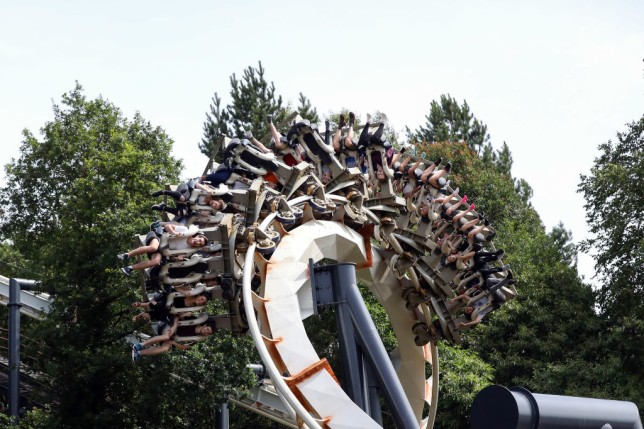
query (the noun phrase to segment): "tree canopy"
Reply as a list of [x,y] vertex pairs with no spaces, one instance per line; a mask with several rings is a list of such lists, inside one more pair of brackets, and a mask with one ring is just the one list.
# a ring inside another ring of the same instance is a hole
[[[217,148],[222,135],[242,138],[245,132],[251,131],[258,139],[268,134],[267,115],[272,115],[274,123],[278,124],[284,120],[293,109],[289,106],[285,106],[281,95],[277,94],[274,83],[266,80],[264,68],[260,61],[257,67],[249,66],[243,72],[240,79],[233,73],[230,77],[231,88],[230,93],[231,103],[225,106],[221,105],[221,97],[215,91],[210,108],[203,126],[204,135],[199,145],[201,152],[208,157],[212,155],[213,148]],[[300,92],[298,100],[299,104],[297,108],[302,117],[315,123],[319,121],[317,111],[306,96]]]
[[407,129],[408,138],[412,141],[421,142],[465,142],[471,149],[482,148],[489,140],[489,135],[487,131],[487,125],[479,121],[470,110],[470,108],[465,100],[461,106],[453,97],[449,95],[441,95],[440,101],[432,101],[430,104],[430,111],[426,117],[426,123],[420,126],[414,131]]
[[604,330],[604,352],[614,365],[614,396],[621,398],[630,398],[638,403],[641,410],[644,403],[644,391],[640,388],[644,382],[644,371],[641,364],[641,358],[644,354],[644,225],[640,217],[644,207],[644,115],[638,120],[627,124],[627,132],[617,133],[617,142],[609,141],[599,146],[600,154],[594,161],[590,174],[581,176],[579,190],[584,196],[588,222],[593,237],[582,242],[582,249],[594,252],[597,276],[600,280],[598,304],[601,310]]
[[[54,117],[43,126],[40,139],[25,129],[20,158],[6,166],[7,183],[0,191],[0,199],[5,212],[0,224],[0,240],[25,259],[16,262],[19,270],[42,283],[42,289],[55,297],[52,311],[45,320],[26,327],[27,335],[37,341],[25,353],[35,358],[31,369],[46,374],[49,387],[58,400],[42,427],[187,427],[202,426],[212,412],[216,397],[221,401],[227,386],[244,386],[250,379],[245,367],[246,357],[253,350],[247,342],[235,342],[229,337],[190,349],[192,358],[167,356],[138,371],[131,363],[125,337],[133,331],[131,302],[138,300],[133,285],[118,272],[116,254],[132,246],[132,236],[147,231],[153,218],[149,213],[150,193],[162,184],[178,182],[182,163],[169,155],[173,142],[161,128],[153,126],[137,114],[131,120],[124,117],[120,110],[102,97],[90,101],[84,95],[79,84],[62,96],[62,102],[53,106]],[[193,380],[201,380],[209,389],[200,388]],[[171,372],[183,379],[183,383],[170,378]],[[228,371],[216,372],[214,367],[226,367]]]

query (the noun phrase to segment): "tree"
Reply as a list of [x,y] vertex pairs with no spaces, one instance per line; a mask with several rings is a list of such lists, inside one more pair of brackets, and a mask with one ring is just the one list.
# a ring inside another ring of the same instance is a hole
[[[267,115],[272,115],[275,124],[280,124],[292,113],[290,108],[283,105],[282,96],[277,94],[274,83],[266,81],[265,70],[260,61],[257,68],[250,66],[244,70],[240,80],[234,73],[230,77],[231,88],[230,93],[231,103],[224,107],[221,103],[221,98],[215,93],[203,126],[204,134],[198,148],[205,155],[210,157],[213,149],[217,147],[221,135],[225,134],[231,137],[242,138],[245,131],[250,131],[259,139],[269,134],[267,123]],[[317,111],[306,96],[300,93],[298,110],[301,116],[315,123],[319,121]]]
[[302,118],[308,120],[312,123],[317,124],[320,120],[316,108],[312,107],[310,100],[301,92],[299,94],[299,105],[297,110]]
[[133,290],[116,268],[115,254],[130,246],[133,234],[145,231],[152,218],[148,213],[150,191],[167,182],[176,183],[182,163],[170,156],[172,141],[161,128],[154,127],[137,113],[130,121],[111,103],[101,97],[89,101],[83,94],[81,86],[77,84],[74,89],[62,96],[62,104],[53,106],[54,118],[41,128],[42,140],[25,130],[19,158],[6,166],[7,185],[0,189],[0,200],[6,215],[0,222],[0,238],[31,262],[29,269],[40,274],[43,290],[55,296],[51,312],[46,320],[34,325],[28,335],[39,340],[38,349],[27,353],[38,358],[33,368],[51,376],[50,387],[60,400],[49,416],[51,427],[133,427],[137,418],[136,408],[128,406],[137,391],[145,389],[144,381],[129,361],[124,337],[132,331],[130,303],[134,298]]
[[273,115],[274,122],[278,123],[286,117],[287,111],[282,105],[282,96],[275,94],[275,87],[273,82],[268,83],[264,77],[265,71],[260,61],[257,68],[250,66],[245,69],[240,80],[234,73],[230,76],[231,89],[230,94],[232,102],[224,108],[221,104],[221,99],[216,92],[204,125],[204,136],[199,146],[202,153],[210,158],[213,149],[218,142],[221,135],[226,134],[232,137],[242,137],[245,131],[252,131],[258,138],[268,133],[266,115]]
[[471,113],[470,108],[466,101],[461,105],[453,98],[449,95],[441,95],[440,102],[432,101],[430,105],[430,113],[426,117],[426,123],[412,132],[408,127],[407,130],[407,135],[410,141],[415,142],[426,142],[430,143],[439,142],[465,142],[471,149],[482,148],[489,140],[489,135],[487,131],[487,126],[481,122]]
[[641,219],[644,203],[642,198],[644,178],[644,116],[637,121],[630,123],[626,132],[617,134],[617,142],[609,141],[599,146],[600,156],[595,159],[589,175],[582,175],[578,191],[584,195],[587,214],[586,218],[594,237],[583,242],[581,247],[585,252],[593,248],[597,251],[595,258],[597,272],[605,281],[600,290],[600,301],[605,314],[615,317],[636,316],[644,320],[644,269],[644,224]]
[[232,133],[240,137],[244,132],[249,130],[261,136],[268,133],[266,116],[271,114],[275,123],[282,121],[286,116],[286,111],[282,104],[282,96],[275,94],[275,87],[272,81],[269,85],[264,76],[265,71],[260,61],[257,69],[250,66],[244,70],[242,80],[237,79],[235,73],[230,77],[232,102],[227,108],[231,123]]
[[221,99],[215,91],[210,108],[210,113],[206,113],[206,120],[203,125],[204,136],[199,144],[199,148],[202,153],[209,157],[213,154],[213,149],[217,149],[223,135],[229,135],[228,122],[230,118],[226,109],[222,109],[221,103]]
[[572,240],[572,232],[565,229],[563,222],[561,222],[556,226],[554,227],[548,235],[554,242],[559,251],[562,261],[572,266],[576,266],[577,262],[577,249]]
[[640,218],[644,208],[643,190],[644,176],[644,115],[639,120],[627,124],[627,132],[617,134],[617,142],[609,141],[599,146],[600,154],[596,159],[589,175],[582,175],[578,191],[584,195],[587,214],[586,218],[594,237],[583,241],[580,248],[584,251],[595,250],[596,273],[602,281],[599,291],[599,305],[602,312],[608,355],[616,361],[620,370],[614,381],[622,387],[618,393],[620,397],[638,402],[641,408],[644,402],[641,386],[644,381],[644,371],[641,365],[641,358],[644,354],[644,268],[644,224]]

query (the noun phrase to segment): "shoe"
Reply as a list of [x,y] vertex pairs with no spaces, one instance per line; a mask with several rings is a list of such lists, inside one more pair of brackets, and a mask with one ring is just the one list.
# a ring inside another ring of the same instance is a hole
[[247,138],[245,139],[251,140],[253,137],[252,133],[249,129],[249,131],[244,132],[244,138]]
[[349,112],[349,125],[352,126],[354,125],[355,119],[355,114],[353,112]]
[[338,124],[338,128],[343,128],[346,124],[345,116],[342,114],[340,114],[339,122]]
[[452,168],[451,162],[449,162],[445,165],[444,169],[448,172],[452,171],[451,170],[451,166]]
[[442,159],[443,158],[439,157],[434,161],[434,165],[439,166],[441,164],[442,160]]
[[266,116],[267,123],[269,123],[269,124],[273,122],[273,116],[274,115],[270,114]]
[[133,268],[131,266],[127,266],[122,268],[121,269],[121,270],[125,275],[130,276],[130,274],[133,272]]
[[140,360],[141,356],[140,352],[136,350],[132,350],[132,355],[131,353],[132,359],[132,360],[134,363],[138,363]]
[[127,261],[129,259],[129,255],[128,253],[124,253],[122,254],[118,254],[117,257],[120,261]]
[[151,194],[153,198],[154,197],[158,197],[164,194],[164,191],[162,190],[158,190],[160,191],[156,191]]
[[161,204],[154,205],[150,207],[151,210],[162,211],[164,211],[166,207],[167,207],[165,203],[159,203]]
[[134,343],[132,349],[133,347],[133,350],[138,352],[139,351],[143,349],[143,347],[141,343]]

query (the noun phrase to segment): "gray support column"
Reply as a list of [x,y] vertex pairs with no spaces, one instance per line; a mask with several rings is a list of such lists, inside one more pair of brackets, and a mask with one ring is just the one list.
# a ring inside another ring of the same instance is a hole
[[[335,307],[335,314],[340,347],[339,352],[342,369],[342,388],[353,401],[357,405],[366,412],[368,411],[365,400],[365,391],[363,375],[364,370],[361,353],[357,342],[350,309],[347,305],[342,283],[344,279],[339,276],[338,264],[315,267],[315,283],[320,284],[327,283],[331,285]],[[355,283],[355,265],[349,265],[353,276]]]
[[8,346],[9,352],[9,384],[8,389],[9,411],[12,421],[12,425],[17,424],[19,407],[19,388],[20,354],[20,309],[21,305],[20,298],[20,289],[31,290],[36,284],[34,280],[29,280],[10,278],[9,301],[8,305],[9,309],[8,321],[9,337],[9,342]]
[[365,376],[367,391],[366,396],[366,400],[368,407],[368,413],[374,420],[382,426],[383,425],[380,401],[380,391],[377,378],[370,364],[366,363],[365,368]]
[[355,271],[355,264],[349,263],[333,265],[333,284],[335,297],[338,304],[336,312],[342,307],[347,307],[353,323],[357,340],[364,355],[374,372],[379,382],[386,401],[391,412],[397,429],[417,429],[419,424],[408,401],[404,391],[365,304],[357,286]]

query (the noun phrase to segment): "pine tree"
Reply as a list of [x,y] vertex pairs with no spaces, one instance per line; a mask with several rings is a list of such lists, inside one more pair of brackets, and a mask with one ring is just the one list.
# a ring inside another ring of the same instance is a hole
[[430,114],[426,116],[426,121],[425,125],[421,126],[413,132],[407,127],[407,135],[410,141],[434,143],[435,142],[465,142],[472,149],[480,151],[483,146],[489,141],[489,135],[487,132],[487,126],[481,122],[471,113],[470,108],[466,101],[461,105],[453,98],[449,95],[441,95],[440,102],[432,101],[430,107]]
[[308,120],[312,123],[317,124],[320,120],[316,108],[312,107],[310,100],[301,92],[299,94],[299,102],[298,111],[301,117]]
[[202,153],[209,157],[213,154],[213,149],[217,150],[223,135],[228,135],[229,131],[228,127],[229,117],[227,110],[221,107],[221,99],[215,91],[210,108],[210,113],[206,113],[206,120],[203,125],[204,136],[199,144],[199,148]]
[[249,67],[244,70],[242,78],[238,79],[234,73],[230,78],[232,103],[226,107],[230,121],[229,127],[233,135],[241,137],[245,131],[251,130],[258,137],[268,133],[266,118],[268,114],[273,115],[274,124],[280,123],[287,115],[286,109],[282,105],[282,96],[275,94],[275,87],[272,81],[269,85],[264,76],[265,71],[260,61],[257,68]]

